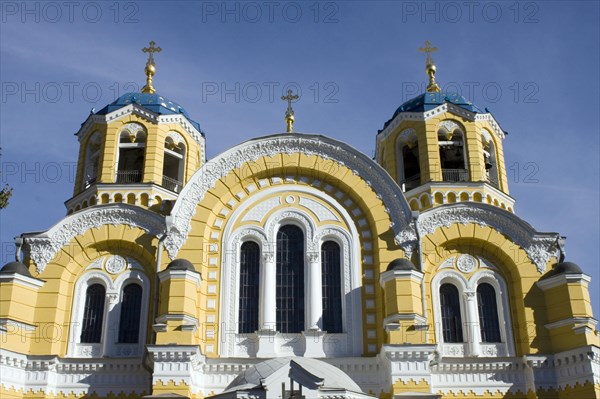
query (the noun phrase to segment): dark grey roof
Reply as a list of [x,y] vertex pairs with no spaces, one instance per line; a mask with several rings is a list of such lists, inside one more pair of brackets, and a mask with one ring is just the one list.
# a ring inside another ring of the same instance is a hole
[[547,278],[555,276],[561,274],[582,274],[583,272],[581,268],[576,264],[572,262],[562,262],[557,264],[553,269],[541,278]]
[[28,277],[32,277],[31,272],[30,274],[29,270],[26,265],[20,262],[16,261],[12,262],[10,262],[6,264],[0,269],[0,273],[6,274],[11,273],[15,273],[23,275]]
[[195,267],[194,266],[191,262],[186,259],[176,259],[169,263],[169,264],[166,269],[175,270],[188,270],[195,271]]
[[400,258],[393,260],[388,266],[386,270],[386,271],[397,270],[417,270],[417,268],[413,263],[406,259],[402,258]]

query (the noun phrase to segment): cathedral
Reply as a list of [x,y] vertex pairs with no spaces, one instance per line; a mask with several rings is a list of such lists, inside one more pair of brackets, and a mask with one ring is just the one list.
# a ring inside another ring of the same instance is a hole
[[0,269],[0,397],[47,399],[79,398],[360,399],[508,398],[533,399],[600,399],[600,341],[588,291],[590,279],[576,264],[564,260],[564,238],[558,233],[540,232],[514,213],[515,198],[510,197],[503,148],[505,133],[493,115],[456,93],[441,91],[436,81],[436,68],[431,53],[437,49],[425,42],[427,91],[401,104],[376,134],[374,159],[329,136],[295,132],[293,103],[298,97],[287,91],[286,132],[250,139],[206,160],[206,136],[192,114],[154,90],[155,56],[161,49],[152,41],[147,49],[146,84],[139,93],[127,93],[86,118],[76,135],[80,145],[73,196],[65,202],[67,215],[46,231],[20,234],[15,240],[17,258]]

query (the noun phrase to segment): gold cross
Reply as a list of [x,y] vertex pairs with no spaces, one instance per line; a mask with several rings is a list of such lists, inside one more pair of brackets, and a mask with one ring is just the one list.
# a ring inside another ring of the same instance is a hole
[[149,64],[154,65],[154,53],[157,52],[157,53],[162,51],[161,47],[155,47],[156,42],[155,44],[154,40],[149,42],[149,47],[144,48],[141,50],[145,53],[149,53],[148,65]]
[[282,100],[287,101],[288,105],[285,116],[285,119],[287,127],[287,133],[293,133],[293,124],[295,119],[293,110],[291,105],[293,100],[297,100],[300,98],[299,95],[292,95],[292,89],[287,89],[287,95],[281,97]]
[[432,64],[433,62],[431,57],[431,53],[438,51],[438,47],[431,47],[431,43],[428,39],[425,43],[425,47],[418,48],[419,52],[423,52],[427,53],[427,61],[426,59],[427,64]]

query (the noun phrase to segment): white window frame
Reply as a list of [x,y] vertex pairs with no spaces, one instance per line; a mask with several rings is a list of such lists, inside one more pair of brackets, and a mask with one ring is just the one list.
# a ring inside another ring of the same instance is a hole
[[[318,253],[318,261],[321,262],[321,246],[324,241],[333,240],[340,244],[342,265],[342,287],[343,333],[335,334],[325,334],[323,343],[326,356],[360,356],[362,352],[362,300],[359,289],[362,283],[360,261],[360,241],[358,233],[348,212],[328,195],[313,188],[300,186],[280,186],[271,188],[257,194],[256,198],[235,211],[225,227],[222,243],[223,247],[221,283],[221,298],[220,321],[225,328],[221,331],[223,341],[219,347],[221,357],[255,357],[257,349],[257,338],[251,334],[239,334],[237,327],[239,319],[239,285],[240,277],[239,262],[242,242],[252,240],[259,244],[261,255],[260,267],[262,273],[265,255],[271,253],[275,257],[276,250],[275,246],[277,233],[281,225],[294,224],[303,230],[305,241],[305,254]],[[231,227],[244,210],[260,205],[260,199],[274,193],[291,192],[295,194],[307,194],[320,198],[334,207],[343,216],[349,227],[349,231],[337,225],[323,225],[318,228],[316,223],[309,214],[297,208],[284,208],[270,215],[262,225],[247,225],[231,231]],[[304,347],[302,334],[285,334],[277,333],[276,338],[277,356],[290,356],[303,353]],[[305,290],[308,285],[308,262],[305,258]],[[305,295],[305,310],[307,312],[309,296]],[[305,330],[309,321],[305,316]],[[258,311],[262,313],[262,305]]]
[[[503,278],[496,270],[484,268],[476,271],[468,279],[457,270],[443,270],[437,273],[432,280],[431,286],[435,325],[435,335],[439,353],[446,357],[479,356],[483,357],[514,356],[514,343],[508,298],[507,286]],[[441,306],[439,290],[444,283],[449,283],[455,285],[459,293],[463,337],[464,343],[448,343],[444,342],[442,327]],[[501,343],[489,343],[481,341],[477,295],[477,286],[482,283],[489,283],[495,289]],[[475,295],[475,315],[468,311],[467,295]],[[489,262],[479,257],[479,259],[489,265]]]
[[[75,285],[71,318],[71,326],[67,353],[67,357],[88,358],[97,358],[106,356],[115,357],[139,357],[143,355],[146,341],[150,286],[150,281],[137,261],[127,257],[128,267],[115,277],[100,268],[107,257],[103,257],[92,263],[84,273],[78,279]],[[123,288],[131,282],[142,286],[140,329],[137,343],[125,344],[118,343],[118,336],[123,294]],[[106,292],[102,330],[100,343],[80,343],[87,288],[96,283],[102,284]]]

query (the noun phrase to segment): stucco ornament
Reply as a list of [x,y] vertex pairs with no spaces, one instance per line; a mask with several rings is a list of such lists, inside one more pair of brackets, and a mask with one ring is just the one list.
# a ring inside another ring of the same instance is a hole
[[114,255],[107,259],[105,263],[105,268],[108,273],[113,274],[117,274],[121,272],[125,269],[127,265],[127,261],[122,257],[117,255]]
[[165,242],[165,247],[170,257],[174,259],[187,238],[191,228],[190,221],[195,213],[197,204],[203,199],[208,190],[214,187],[219,179],[224,177],[233,170],[241,167],[245,164],[257,161],[260,157],[272,157],[279,154],[292,154],[301,153],[309,156],[315,155],[327,160],[331,160],[335,165],[347,167],[358,175],[362,177],[365,182],[381,199],[388,211],[391,226],[397,235],[410,220],[411,212],[400,188],[384,170],[371,159],[346,144],[321,136],[307,135],[276,135],[249,141],[241,144],[223,153],[205,164],[200,170],[195,173],[182,191],[172,211],[173,219],[173,225]]
[[90,208],[67,217],[47,231],[43,233],[25,237],[26,248],[35,264],[38,273],[42,273],[47,265],[59,252],[65,246],[75,237],[83,234],[91,228],[98,228],[104,225],[125,225],[141,229],[150,234],[158,237],[164,230],[164,219],[161,215],[132,206],[123,204],[112,204],[106,206]]
[[523,220],[511,213],[490,205],[476,203],[444,205],[427,211],[419,215],[418,224],[419,233],[421,237],[434,232],[441,227],[448,227],[454,224],[468,224],[472,223],[482,226],[489,226],[506,236],[513,242],[524,250],[540,274],[544,274],[548,261],[554,256],[559,257],[558,241],[559,235],[555,233],[539,233]]

